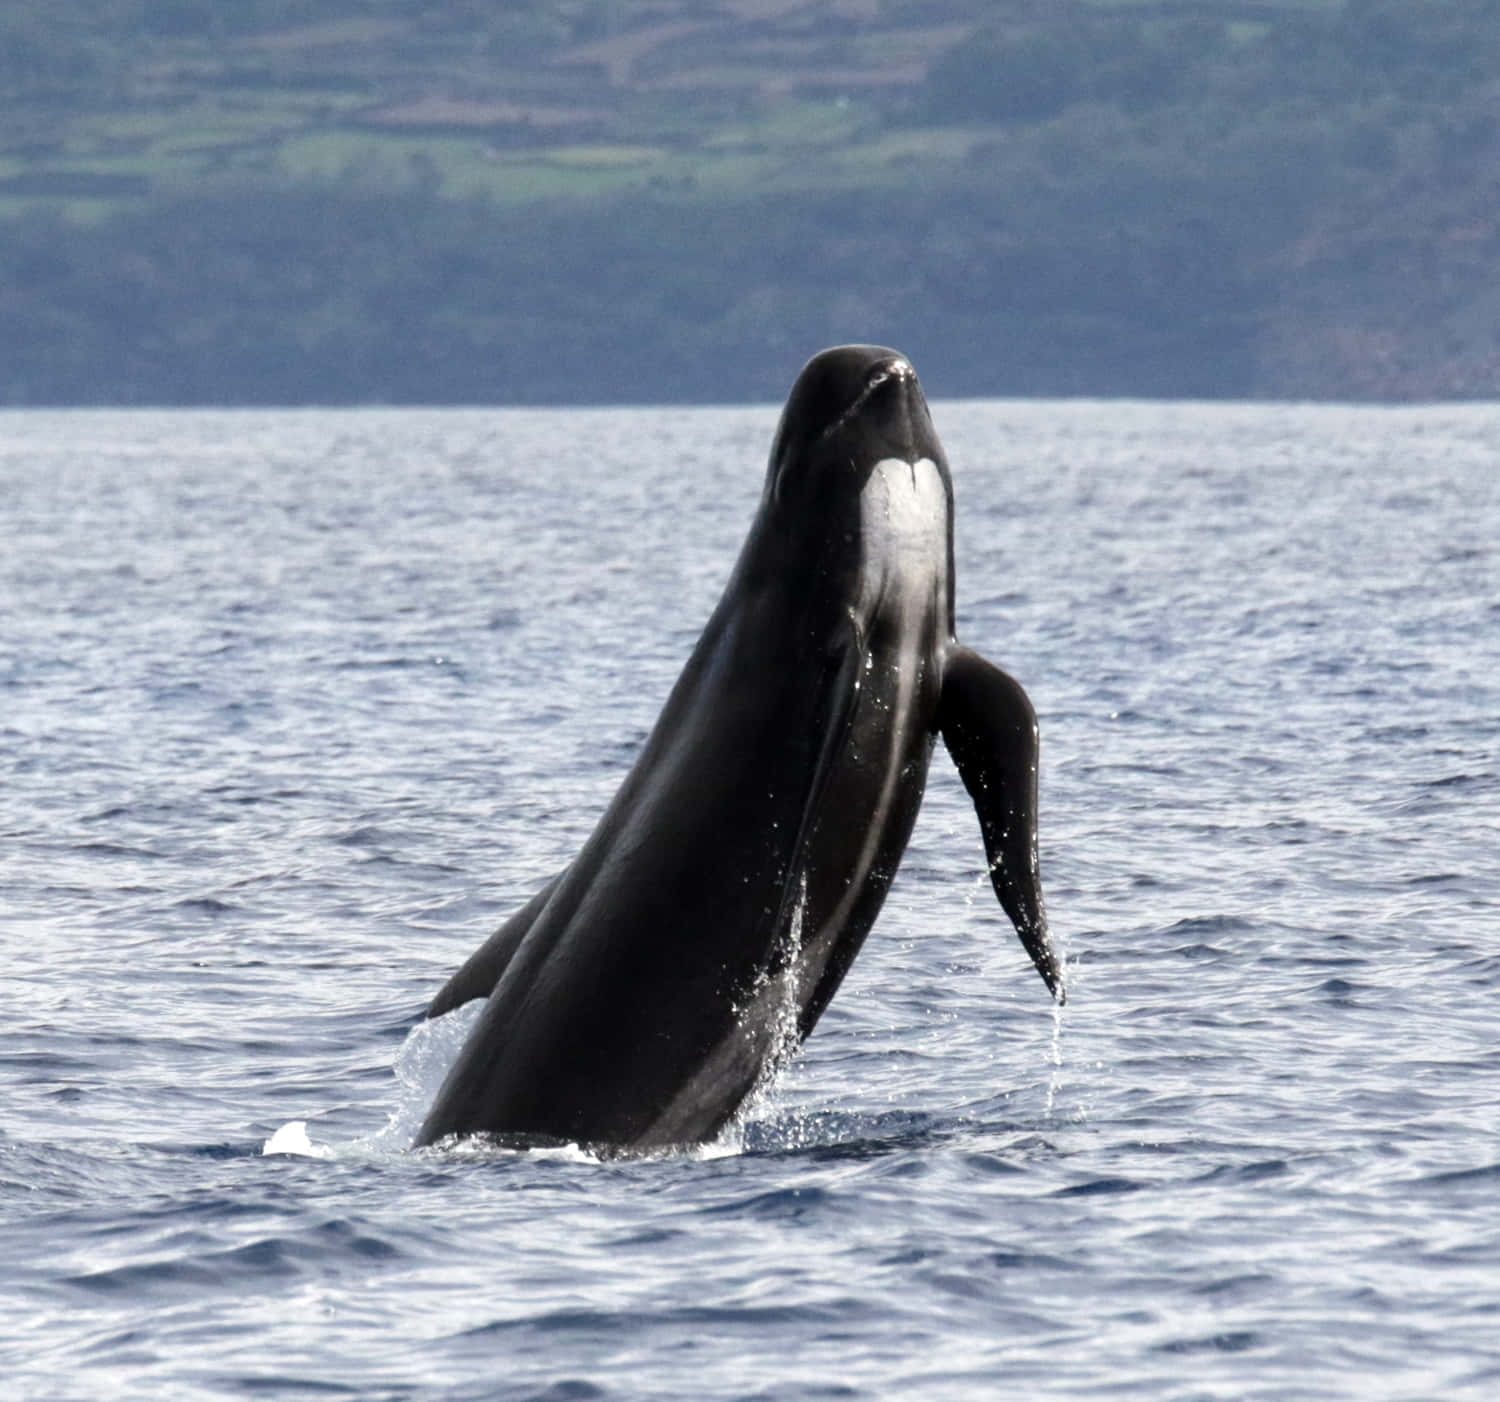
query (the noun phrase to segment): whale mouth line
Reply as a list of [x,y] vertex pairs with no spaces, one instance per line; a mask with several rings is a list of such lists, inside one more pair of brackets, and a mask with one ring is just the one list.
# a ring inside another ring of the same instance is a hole
[[828,439],[856,417],[875,394],[890,381],[914,381],[915,375],[910,362],[903,358],[896,358],[881,366],[879,370],[871,376],[859,394],[844,412],[819,434],[819,441]]

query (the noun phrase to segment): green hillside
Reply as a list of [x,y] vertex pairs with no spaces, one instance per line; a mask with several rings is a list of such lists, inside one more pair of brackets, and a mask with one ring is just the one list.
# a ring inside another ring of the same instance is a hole
[[805,354],[830,340],[885,338],[911,351],[938,392],[1428,397],[1500,395],[1500,31],[1488,0],[1015,0],[1011,3],[752,0],[508,4],[169,0],[57,0],[0,17],[0,402],[561,401],[775,397]]

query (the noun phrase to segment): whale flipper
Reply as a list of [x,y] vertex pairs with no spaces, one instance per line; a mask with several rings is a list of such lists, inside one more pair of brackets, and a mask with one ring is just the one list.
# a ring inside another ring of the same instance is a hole
[[1063,970],[1048,931],[1042,898],[1037,854],[1039,737],[1034,707],[1018,682],[970,649],[955,644],[946,657],[937,720],[939,730],[974,803],[980,821],[993,887],[1035,966],[1057,1002],[1065,1002]]
[[513,955],[554,892],[564,873],[559,873],[550,880],[518,911],[506,920],[496,931],[448,980],[429,1005],[423,1015],[427,1019],[436,1018],[474,999],[490,996]]
[[[790,871],[801,871],[805,867],[813,834],[832,773],[846,747],[855,710],[859,697],[863,652],[857,629],[853,629],[829,650],[825,657],[818,711],[822,740],[808,786],[793,845]],[[794,882],[788,882],[784,891],[778,926],[785,928],[798,895]]]

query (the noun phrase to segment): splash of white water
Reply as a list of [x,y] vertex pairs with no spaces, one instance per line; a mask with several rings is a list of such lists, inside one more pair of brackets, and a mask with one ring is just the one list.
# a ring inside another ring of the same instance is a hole
[[382,1157],[409,1149],[437,1092],[484,1007],[485,1000],[474,1000],[442,1017],[417,1023],[410,1031],[396,1057],[394,1069],[398,1085],[397,1101],[384,1127],[372,1135],[337,1145],[316,1142],[307,1133],[308,1120],[294,1120],[280,1127],[262,1146],[262,1154],[320,1158]]
[[262,1156],[288,1156],[324,1159],[333,1157],[333,1151],[329,1146],[312,1143],[307,1133],[307,1120],[294,1120],[283,1125],[263,1144]]
[[765,1016],[765,1034],[768,1042],[765,1060],[750,1092],[711,1147],[719,1153],[742,1152],[745,1124],[767,1112],[777,1077],[799,1051],[802,980],[801,960],[807,900],[807,876],[805,870],[800,877],[798,893],[780,949],[782,966],[775,974],[768,970],[759,977],[742,1016],[755,1017],[757,1008],[768,1002],[771,1006]]
[[1050,1060],[1051,1064],[1043,1114],[1045,1119],[1052,1119],[1056,1096],[1059,1086],[1062,1068],[1061,1045],[1064,1011],[1064,1005],[1054,1001],[1052,1012],[1052,1028],[1050,1048]]

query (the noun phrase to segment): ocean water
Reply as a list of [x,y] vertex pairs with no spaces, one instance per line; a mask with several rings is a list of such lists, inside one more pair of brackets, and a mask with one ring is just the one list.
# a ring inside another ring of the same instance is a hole
[[1056,1014],[987,889],[976,820],[941,749],[907,860],[864,952],[804,1053],[726,1139],[702,1152],[602,1163],[573,1150],[407,1149],[467,1014],[413,1030],[424,1001],[512,907],[575,852],[631,760],[725,580],[756,501],[775,410],[4,413],[0,421],[0,1366],[5,1397],[480,1399],[1494,1398],[1500,1374],[1500,406],[1401,408],[939,402],[956,488],[960,635],[1027,685],[1043,730],[1041,862],[1053,926],[1067,949],[1072,1001]]

